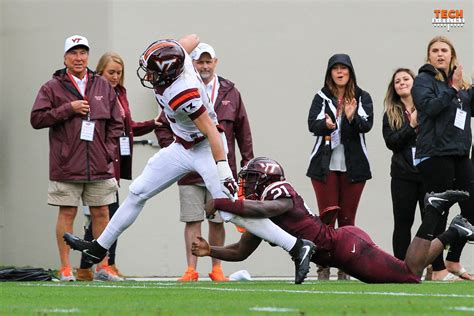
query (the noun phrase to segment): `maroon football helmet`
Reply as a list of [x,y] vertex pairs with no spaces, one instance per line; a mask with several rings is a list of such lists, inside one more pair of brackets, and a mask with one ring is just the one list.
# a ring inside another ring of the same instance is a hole
[[175,81],[180,76],[183,71],[184,67],[185,53],[183,49],[177,42],[170,40],[160,40],[149,45],[140,58],[139,63],[139,67],[137,70],[137,74],[141,82],[144,87],[153,89],[159,86],[168,85]]
[[266,187],[275,182],[285,180],[284,171],[281,165],[276,161],[270,158],[264,157],[256,157],[249,161],[245,167],[239,172],[239,195],[248,199],[259,200]]

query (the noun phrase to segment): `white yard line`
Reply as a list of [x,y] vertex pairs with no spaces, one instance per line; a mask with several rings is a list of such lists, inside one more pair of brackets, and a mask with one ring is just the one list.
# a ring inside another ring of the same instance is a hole
[[452,307],[448,309],[452,310],[468,312],[472,312],[474,311],[474,307],[460,306],[456,306],[458,307]]
[[251,311],[270,312],[281,312],[285,313],[290,312],[294,312],[298,311],[298,309],[292,308],[285,308],[267,307],[253,307],[248,309]]
[[[123,288],[158,289],[165,289],[199,290],[219,291],[228,292],[264,292],[285,293],[308,294],[315,294],[322,295],[326,294],[333,295],[356,295],[379,296],[392,296],[415,297],[434,297],[457,298],[474,298],[474,295],[468,294],[453,294],[431,293],[418,293],[396,292],[355,291],[331,291],[309,290],[297,290],[275,289],[250,289],[232,288],[228,287],[224,288],[195,286],[191,287],[182,286],[178,286],[173,282],[156,282],[140,285],[122,285],[98,282],[92,282],[85,287],[100,288]],[[63,287],[65,286],[70,287],[77,285],[66,283],[53,283],[47,284],[25,283],[24,286]]]
[[56,308],[52,309],[45,309],[37,310],[34,312],[45,313],[80,313],[80,310],[77,308],[62,309],[60,308]]

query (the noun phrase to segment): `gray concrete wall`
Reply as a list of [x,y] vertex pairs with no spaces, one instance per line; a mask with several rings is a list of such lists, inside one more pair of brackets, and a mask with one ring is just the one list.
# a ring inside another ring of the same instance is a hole
[[[3,255],[3,244],[2,240],[6,240],[3,236],[5,222],[4,215],[5,217],[4,198],[3,189],[6,184],[4,180],[4,167],[5,165],[4,160],[6,155],[1,155],[0,158],[0,222],[0,262],[2,262]],[[4,35],[3,28],[3,20],[4,22],[2,0],[0,0],[0,74],[3,73],[3,44],[6,39]],[[4,127],[3,112],[3,99],[3,87],[4,83],[1,79],[0,84],[0,134],[3,134]],[[0,148],[6,148],[4,138],[0,138]]]
[[[317,210],[315,196],[305,173],[314,139],[307,130],[306,121],[312,97],[322,85],[328,57],[341,51],[351,55],[360,86],[371,94],[374,101],[375,121],[373,129],[367,136],[373,179],[367,182],[359,208],[357,224],[366,230],[381,247],[391,252],[392,213],[391,206],[389,169],[391,153],[385,147],[381,132],[384,93],[393,70],[401,66],[417,70],[424,62],[427,42],[435,35],[443,34],[452,38],[468,78],[473,70],[473,1],[459,1],[454,8],[463,8],[466,22],[464,28],[448,31],[432,27],[433,8],[453,8],[452,2],[414,1],[213,1],[80,1],[22,1],[4,0],[0,2],[1,22],[0,62],[1,84],[0,123],[2,153],[0,161],[0,264],[41,266],[55,268],[59,265],[54,234],[57,209],[46,204],[48,176],[48,130],[33,131],[29,123],[30,110],[39,88],[62,63],[64,38],[77,33],[87,36],[91,44],[90,67],[94,69],[99,56],[107,50],[115,50],[123,56],[126,64],[126,85],[134,119],[138,121],[156,116],[157,109],[152,92],[142,88],[135,75],[138,57],[149,43],[159,38],[175,38],[187,33],[197,33],[203,41],[214,46],[220,59],[218,73],[234,81],[242,93],[252,124],[256,155],[267,155],[276,159],[284,165],[288,178],[305,198],[310,208]],[[140,217],[119,239],[118,264],[126,274],[179,276],[186,268],[183,237],[183,224],[178,221],[178,189],[173,186],[147,203]],[[244,263],[224,263],[225,273],[246,268],[253,275],[293,275],[292,263],[283,251],[265,244]],[[139,145],[135,147],[134,174],[138,175],[148,159],[158,148]],[[466,246],[462,260],[467,268],[474,270],[473,246]],[[201,259],[197,269],[204,276],[210,269],[210,259]],[[236,241],[239,236],[232,224],[227,224],[228,242]],[[130,181],[122,181],[121,198],[125,198]],[[83,219],[79,215],[75,228],[80,233]]]

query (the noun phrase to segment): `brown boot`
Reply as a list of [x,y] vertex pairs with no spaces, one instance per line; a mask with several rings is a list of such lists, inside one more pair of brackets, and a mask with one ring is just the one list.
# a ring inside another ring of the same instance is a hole
[[76,280],[79,281],[92,281],[93,279],[93,274],[92,269],[77,269],[76,274]]
[[320,266],[318,264],[317,276],[318,274],[318,280],[324,281],[328,281],[330,278],[330,267]]
[[336,279],[341,280],[350,280],[350,276],[345,273],[344,271],[340,270],[338,270],[338,278]]

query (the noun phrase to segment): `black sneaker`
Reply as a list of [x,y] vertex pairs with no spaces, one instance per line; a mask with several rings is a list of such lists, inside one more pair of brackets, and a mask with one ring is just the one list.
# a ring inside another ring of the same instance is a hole
[[85,260],[92,264],[96,264],[102,261],[105,257],[107,253],[107,249],[100,246],[95,240],[92,242],[84,240],[80,238],[69,233],[65,233],[63,236],[64,241],[74,250],[81,251],[84,256]]
[[458,233],[461,238],[466,239],[469,241],[474,241],[474,228],[472,224],[465,218],[460,215],[456,215],[451,222],[449,227],[455,229]]
[[315,251],[316,247],[314,243],[308,240],[302,239],[302,246],[298,251],[297,255],[292,258],[295,263],[295,284],[301,284],[304,280],[309,272],[310,266],[311,258]]
[[449,190],[439,193],[430,192],[432,193],[426,193],[424,200],[425,207],[430,205],[440,212],[441,215],[444,215],[446,211],[448,211],[451,206],[460,201],[467,200],[469,197],[469,193],[464,191],[452,190]]

